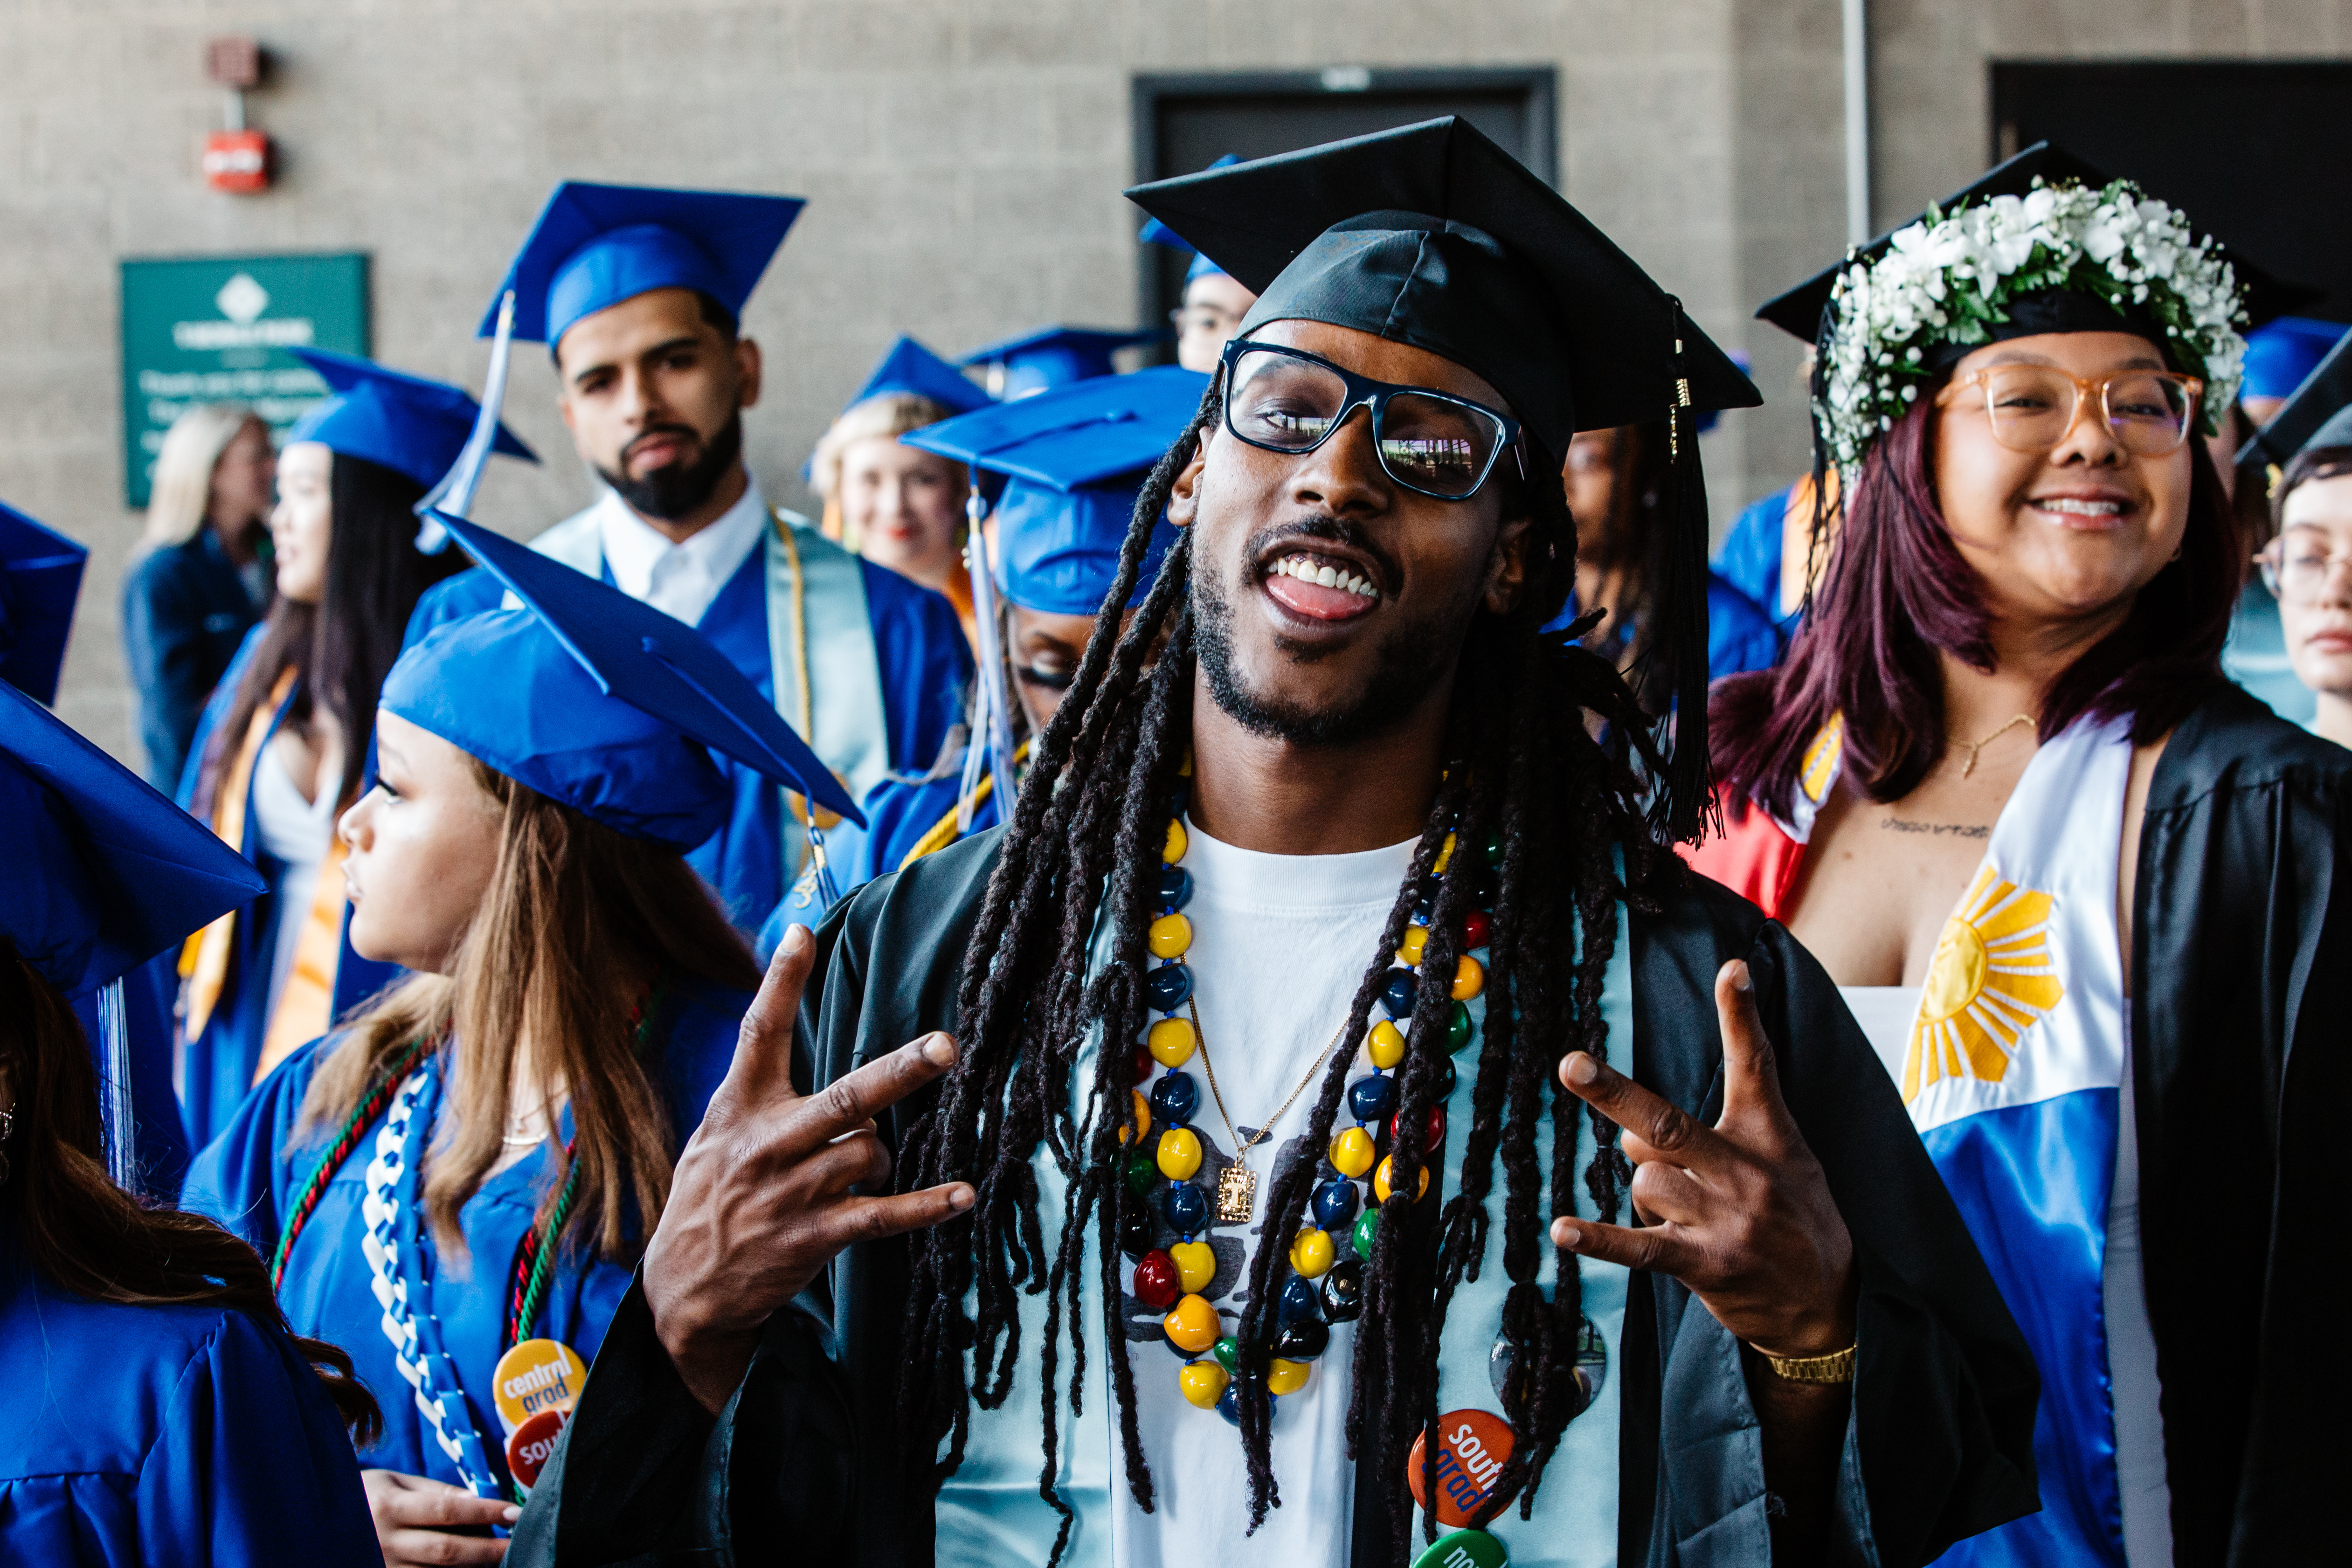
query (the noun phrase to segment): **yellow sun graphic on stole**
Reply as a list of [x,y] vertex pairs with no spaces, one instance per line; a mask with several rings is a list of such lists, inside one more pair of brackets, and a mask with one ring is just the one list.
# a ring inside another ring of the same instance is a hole
[[1941,934],[1926,982],[1905,1061],[1901,1095],[1907,1105],[1924,1088],[1945,1077],[1972,1076],[1995,1083],[2002,1080],[2025,1030],[2053,1009],[2064,994],[2048,943],[2048,925],[2053,901],[2048,894],[2005,881],[1989,865],[1982,868]]

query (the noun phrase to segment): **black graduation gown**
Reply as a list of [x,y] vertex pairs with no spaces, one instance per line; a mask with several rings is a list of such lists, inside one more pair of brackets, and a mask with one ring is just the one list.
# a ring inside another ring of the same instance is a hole
[[2352,1431],[2343,1410],[2352,1359],[2334,1278],[2343,1197],[2340,1118],[2352,1090],[2352,753],[2282,720],[2236,686],[2218,686],[2172,734],[2152,779],[2138,855],[2133,935],[2132,1027],[2145,1286],[2158,1358],[2176,1564],[2240,1567],[2337,1560],[2344,1550],[2342,1479],[2352,1470]]
[[[2026,1348],[1883,1071],[1824,973],[1779,926],[1716,884],[1688,876],[1654,914],[1632,915],[1635,1078],[1711,1123],[1720,1104],[1720,1041],[1711,984],[1723,960],[1748,957],[1790,1105],[1822,1166],[1853,1236],[1860,1277],[1859,1367],[1828,1561],[1890,1567],[1925,1563],[1952,1541],[2035,1508],[2031,1435],[2039,1380]],[[529,1503],[508,1561],[513,1565],[815,1561],[905,1568],[933,1562],[932,1509],[910,1490],[893,1451],[906,1250],[898,1241],[856,1246],[835,1264],[829,1282],[773,1319],[735,1397],[715,1424],[688,1395],[657,1342],[639,1289],[619,1309],[564,1437]],[[1634,1274],[1624,1324],[1619,1562],[1659,1567],[1762,1563],[1769,1552],[1759,1437],[1733,1340],[1670,1276]],[[932,1029],[952,1029],[957,973],[1002,831],[977,836],[868,885],[824,925],[794,1076],[819,1086]],[[1368,1565],[1393,1559],[1370,1483],[1359,1487],[1351,1560]],[[894,1147],[920,1099],[881,1119]]]

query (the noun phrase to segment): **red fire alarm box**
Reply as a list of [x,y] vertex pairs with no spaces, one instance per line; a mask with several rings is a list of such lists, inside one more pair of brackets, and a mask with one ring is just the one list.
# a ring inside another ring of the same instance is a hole
[[254,193],[268,189],[272,173],[271,145],[267,133],[248,129],[215,131],[208,136],[202,166],[208,185],[213,189],[234,193]]

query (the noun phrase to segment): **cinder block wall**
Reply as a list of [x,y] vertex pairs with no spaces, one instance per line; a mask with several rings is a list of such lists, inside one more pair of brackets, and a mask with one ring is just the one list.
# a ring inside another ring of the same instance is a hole
[[[0,496],[93,546],[59,712],[125,758],[133,747],[118,628],[117,588],[141,520],[122,507],[116,261],[124,256],[358,249],[372,253],[375,351],[392,364],[473,385],[485,361],[472,328],[551,184],[564,176],[783,191],[811,203],[745,316],[772,366],[766,398],[747,422],[747,453],[772,499],[805,505],[798,470],[818,432],[898,330],[951,352],[1049,320],[1124,325],[1134,307],[1136,213],[1118,194],[1132,174],[1128,84],[1137,71],[1550,63],[1559,70],[1562,183],[1570,198],[1647,265],[1726,345],[1751,349],[1770,407],[1727,419],[1706,444],[1717,520],[1803,466],[1804,415],[1793,388],[1795,349],[1746,320],[1755,302],[1837,251],[1843,207],[1836,0],[10,0],[0,19]],[[1984,143],[1985,60],[1993,55],[2338,53],[2352,0],[2053,0],[1966,6],[1877,0],[1881,216],[1910,208],[1973,172]],[[529,534],[586,503],[593,492],[556,415],[549,367],[536,351],[518,355],[508,418],[550,461],[538,472],[497,463],[476,510],[509,532]],[[227,32],[260,37],[275,68],[248,111],[280,146],[281,183],[259,198],[211,193],[196,168],[221,101],[202,73],[203,40]]]

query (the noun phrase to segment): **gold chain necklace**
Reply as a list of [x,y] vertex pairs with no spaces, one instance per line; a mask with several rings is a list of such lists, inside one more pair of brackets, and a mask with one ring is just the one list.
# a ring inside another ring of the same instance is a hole
[[2020,713],[1974,743],[1952,736],[1948,743],[1968,748],[1969,756],[1961,776],[1966,779],[1972,774],[1982,747],[2020,725],[2032,725],[2035,721],[2031,715]]
[[1218,1224],[1247,1224],[1254,1213],[1256,1176],[1245,1167],[1246,1153],[1268,1137],[1272,1130],[1310,1082],[1346,1030],[1345,1020],[1310,1064],[1309,1069],[1274,1113],[1257,1132],[1244,1141],[1223,1103],[1195,1001],[1188,997],[1186,1005],[1213,1101],[1235,1146],[1233,1162],[1219,1175],[1215,1197]]

